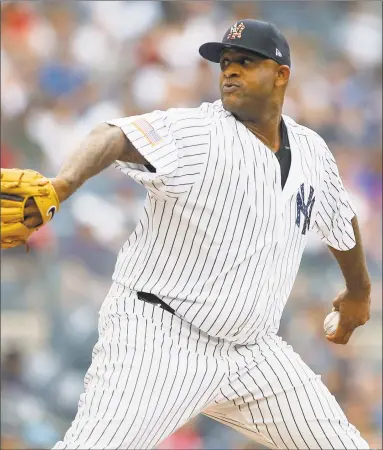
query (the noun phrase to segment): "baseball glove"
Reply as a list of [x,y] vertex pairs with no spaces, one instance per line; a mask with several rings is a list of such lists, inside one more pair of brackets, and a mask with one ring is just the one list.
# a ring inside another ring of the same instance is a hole
[[[59,208],[60,203],[55,190],[49,180],[36,171],[31,170],[9,169],[1,169],[1,248],[10,248],[25,244],[33,232],[37,231],[43,225],[53,218],[54,214]],[[25,224],[25,218],[24,211],[27,201],[33,199],[41,215],[41,223],[35,227],[27,227]]]

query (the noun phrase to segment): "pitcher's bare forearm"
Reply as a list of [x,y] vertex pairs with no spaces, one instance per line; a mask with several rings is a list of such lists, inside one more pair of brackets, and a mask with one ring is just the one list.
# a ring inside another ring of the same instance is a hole
[[345,251],[340,251],[330,247],[328,247],[337,260],[345,279],[346,285],[348,290],[354,292],[369,292],[371,285],[362,244],[361,236],[356,215],[352,220],[353,229],[356,241],[356,245],[351,250]]
[[147,164],[147,162],[134,147],[119,128],[105,124],[101,124],[93,130],[67,160],[60,170],[56,178],[57,183],[65,186],[65,194],[63,194],[61,201],[63,201],[75,192],[82,184],[108,167],[116,160],[126,161],[132,163]]

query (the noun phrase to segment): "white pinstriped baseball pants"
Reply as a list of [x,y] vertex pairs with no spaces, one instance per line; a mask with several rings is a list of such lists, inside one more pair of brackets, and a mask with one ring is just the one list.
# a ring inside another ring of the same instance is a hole
[[292,349],[277,336],[269,336],[256,344],[236,346],[229,342],[207,336],[186,322],[160,308],[138,300],[134,292],[123,297],[107,297],[100,311],[99,340],[94,348],[92,363],[85,377],[85,392],[81,395],[76,416],[63,441],[57,443],[53,449],[153,449],[164,439],[197,414],[202,413],[234,428],[254,440],[270,448],[281,449],[363,449],[370,448],[353,425],[348,422],[335,399],[320,380]]

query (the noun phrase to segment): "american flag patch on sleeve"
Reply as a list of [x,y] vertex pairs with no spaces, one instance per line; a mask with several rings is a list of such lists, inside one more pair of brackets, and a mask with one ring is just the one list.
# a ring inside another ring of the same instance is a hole
[[142,118],[139,118],[132,123],[148,140],[153,146],[162,140],[162,138],[153,127],[149,122]]

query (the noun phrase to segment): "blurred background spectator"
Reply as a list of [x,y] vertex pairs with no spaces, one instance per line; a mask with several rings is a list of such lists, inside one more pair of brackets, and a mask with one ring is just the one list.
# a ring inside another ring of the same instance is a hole
[[[357,332],[346,347],[331,345],[323,338],[322,321],[331,308],[331,301],[343,284],[340,272],[325,246],[312,237],[302,263],[302,267],[282,321],[281,334],[316,372],[320,373],[348,416],[374,448],[382,448],[382,395],[381,391],[382,297],[381,271],[382,265],[382,153],[382,2],[301,2],[179,1],[1,2],[1,166],[31,168],[53,177],[66,156],[93,126],[106,119],[143,113],[156,109],[193,106],[219,98],[217,84],[219,67],[200,59],[198,51],[199,44],[212,39],[221,39],[225,30],[238,19],[249,17],[272,21],[287,35],[292,51],[292,75],[284,112],[322,135],[335,155],[343,180],[356,204],[373,284],[371,321]],[[30,254],[20,247],[1,254],[2,327],[1,448],[50,448],[67,429],[76,412],[78,397],[83,388],[83,376],[90,363],[92,346],[96,343],[98,310],[109,287],[118,249],[133,231],[141,213],[145,191],[114,169],[108,169],[90,182],[69,202],[64,204],[59,218],[32,236]],[[201,416],[167,439],[160,447],[165,449],[216,448],[228,449],[259,448],[232,430]]]

